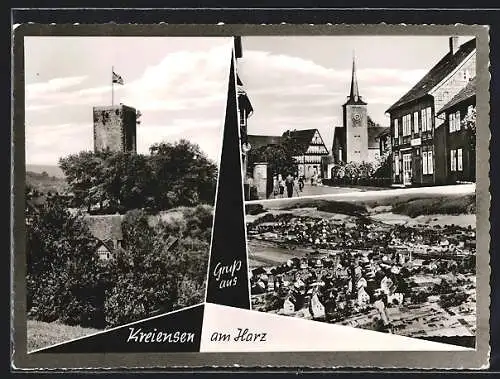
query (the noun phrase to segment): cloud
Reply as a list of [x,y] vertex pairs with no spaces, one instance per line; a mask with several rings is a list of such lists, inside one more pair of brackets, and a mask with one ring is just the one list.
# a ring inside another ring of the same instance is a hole
[[[212,159],[217,160],[220,154],[220,141],[223,129],[232,42],[229,38],[222,38],[195,50],[176,51],[166,54],[158,63],[146,65],[137,60],[139,76],[128,78],[124,75],[125,85],[114,85],[114,95],[115,103],[122,103],[138,108],[142,112],[141,122],[137,130],[138,152],[147,153],[151,144],[165,140],[171,142],[184,138],[199,144],[201,149]],[[92,130],[92,107],[96,105],[109,104],[111,96],[111,86],[93,85],[89,78],[94,76],[88,75],[52,79],[43,83],[27,84],[26,89],[26,147],[27,161],[34,163],[55,164],[60,156],[81,150],[93,149]],[[85,71],[85,67],[79,67],[79,71]]]
[[156,143],[177,141],[181,139],[185,139],[200,146],[211,160],[218,161],[220,157],[223,125],[223,120],[217,119],[196,119],[179,119],[175,120],[167,126],[165,125],[149,125],[143,128],[139,127],[137,132],[138,136],[138,144],[137,149],[139,153],[148,154],[150,146]]
[[56,78],[43,82],[34,83],[26,85],[26,93],[25,95],[27,100],[31,100],[44,97],[55,93],[59,93],[64,90],[82,84],[87,78],[87,76],[74,76],[68,77]]
[[[260,134],[279,135],[287,129],[318,129],[329,148],[333,137],[334,126],[342,124],[342,105],[346,100],[349,92],[351,79],[351,67],[341,68],[325,67],[311,60],[284,54],[277,54],[256,50],[247,50],[238,67],[239,73],[254,108],[254,114],[248,121],[249,134]],[[397,100],[425,75],[426,69],[412,69],[408,70],[387,68],[361,67],[356,72],[361,96],[368,104],[368,113],[377,122],[387,125],[386,109]]]
[[140,78],[124,86],[122,98],[129,103],[134,104],[142,110],[189,110],[194,109],[201,110],[225,103],[230,59],[230,44],[226,43],[212,48],[206,51],[180,51],[169,54],[157,65],[148,67]]
[[71,124],[41,125],[31,126],[27,126],[25,134],[26,142],[26,164],[46,164],[50,165],[57,164],[59,158],[80,151],[93,149],[93,129],[87,124],[75,123]]

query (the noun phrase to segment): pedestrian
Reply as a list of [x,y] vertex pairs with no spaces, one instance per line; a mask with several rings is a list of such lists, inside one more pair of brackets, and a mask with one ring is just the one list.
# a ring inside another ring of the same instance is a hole
[[279,196],[282,198],[284,195],[285,182],[281,174],[278,174],[279,193]]
[[301,191],[302,193],[304,186],[304,177],[302,176],[300,176],[298,180],[299,191]]
[[278,177],[279,176],[275,175],[273,177],[273,197],[276,198],[278,197],[279,191],[279,184]]
[[293,195],[294,181],[294,177],[290,174],[288,174],[288,175],[285,182],[287,190],[287,197],[291,198]]

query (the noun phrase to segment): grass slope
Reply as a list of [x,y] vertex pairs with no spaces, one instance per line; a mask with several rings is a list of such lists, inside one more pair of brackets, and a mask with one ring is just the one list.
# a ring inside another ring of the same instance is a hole
[[65,342],[73,339],[85,336],[98,332],[98,329],[84,328],[77,326],[70,326],[55,322],[49,323],[38,321],[28,320],[27,325],[27,348],[28,352],[53,345],[59,343]]

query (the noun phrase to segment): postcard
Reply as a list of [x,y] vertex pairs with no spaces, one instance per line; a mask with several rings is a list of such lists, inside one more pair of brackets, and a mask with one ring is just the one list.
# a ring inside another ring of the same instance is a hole
[[489,367],[489,137],[489,63],[488,26],[474,25],[313,25],[294,29],[293,25],[185,25],[55,25],[25,24],[14,27],[14,81],[12,233],[12,370],[166,370],[232,368],[330,369],[351,368],[482,369]]

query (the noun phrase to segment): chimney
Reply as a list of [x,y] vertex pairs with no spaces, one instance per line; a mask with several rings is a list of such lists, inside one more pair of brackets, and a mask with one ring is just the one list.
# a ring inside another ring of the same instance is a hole
[[449,38],[449,43],[450,53],[453,55],[457,52],[459,47],[458,44],[458,36],[453,36]]

